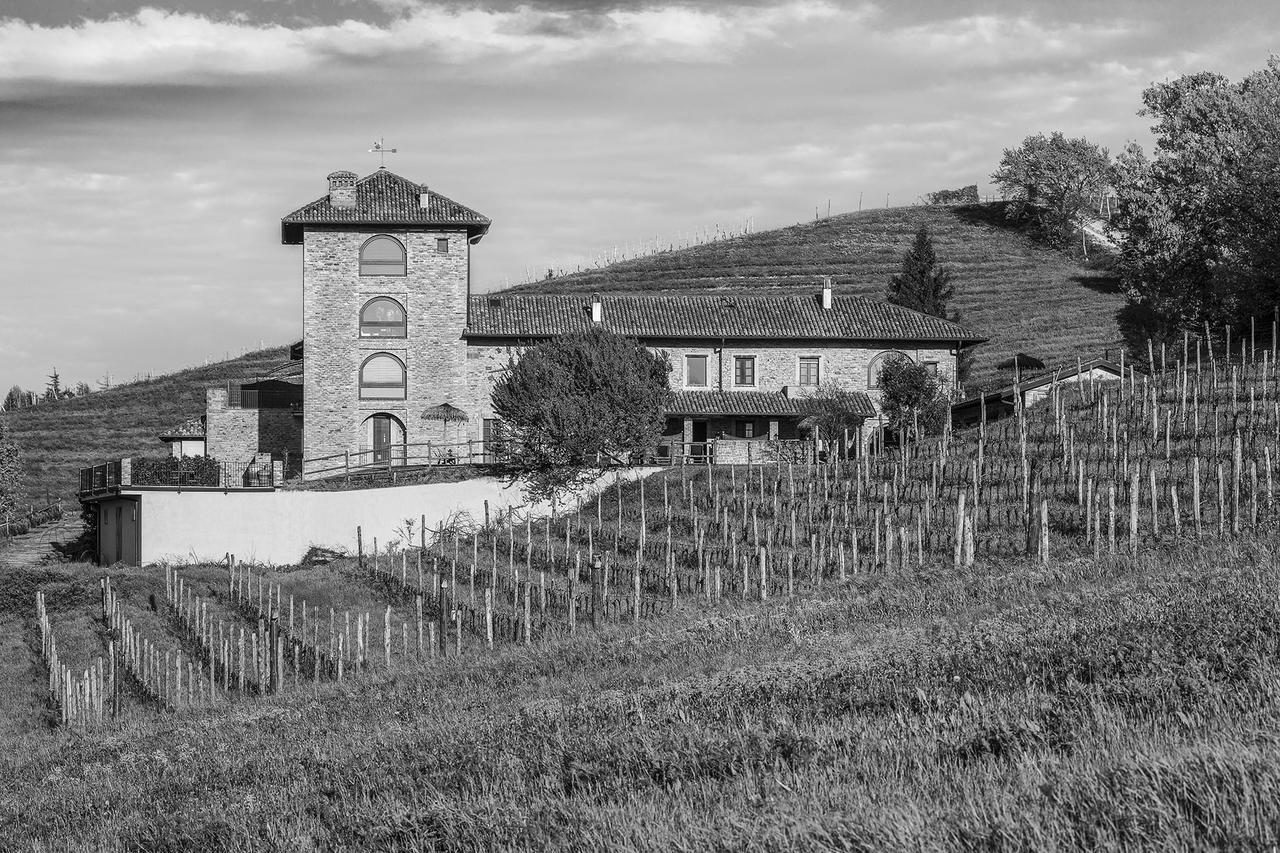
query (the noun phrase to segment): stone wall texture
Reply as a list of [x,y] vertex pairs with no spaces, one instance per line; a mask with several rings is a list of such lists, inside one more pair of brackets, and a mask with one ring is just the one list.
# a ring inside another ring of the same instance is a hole
[[[461,332],[465,328],[469,245],[465,231],[307,231],[304,242],[304,442],[308,458],[367,448],[369,444],[367,418],[383,411],[402,421],[407,443],[432,440],[440,433],[440,422],[423,422],[423,411],[442,402],[455,402],[465,397],[466,351]],[[406,400],[360,400],[358,378],[360,367],[366,358],[385,351],[405,364],[407,375]],[[407,276],[360,276],[359,269],[360,245],[379,232],[397,238],[407,249]],[[407,338],[360,338],[359,313],[368,300],[381,296],[393,298],[405,308],[408,324]],[[449,252],[438,251],[437,238],[448,239]]]

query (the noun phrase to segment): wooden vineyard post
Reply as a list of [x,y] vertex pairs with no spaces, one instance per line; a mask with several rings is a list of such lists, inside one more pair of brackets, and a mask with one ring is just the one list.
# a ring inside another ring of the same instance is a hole
[[383,633],[384,645],[384,667],[389,670],[391,666],[391,608],[388,604],[385,609],[384,614],[384,629]]
[[532,636],[532,602],[533,584],[526,581],[523,586],[523,600],[524,644],[527,646],[531,644]]
[[633,599],[632,604],[632,620],[634,625],[638,625],[640,620],[641,608],[641,567],[638,555],[637,560],[633,567],[632,586]]
[[568,624],[571,635],[576,631],[577,583],[580,575],[581,557],[581,552],[575,552],[574,567],[570,574],[567,584],[568,610]]
[[601,629],[603,618],[602,582],[600,558],[596,557],[590,564],[591,620],[593,629],[597,630]]
[[758,551],[758,569],[759,591],[759,599],[762,603],[768,599],[768,577],[766,553],[761,547]]
[[494,648],[493,607],[493,589],[487,587],[484,591],[485,625],[487,647],[491,650]]
[[358,561],[358,568],[363,569],[364,565],[363,545],[362,530],[361,526],[357,526],[357,539]]
[[1108,483],[1108,553],[1114,555],[1116,552],[1116,506],[1115,483]]
[[422,658],[423,648],[423,595],[419,592],[415,597],[415,603],[417,654],[418,659]]
[[961,567],[963,559],[964,526],[966,515],[966,499],[967,495],[965,489],[960,489],[957,499],[956,526],[955,533],[954,556],[953,562],[956,567]]
[[1225,477],[1223,464],[1220,461],[1217,467],[1218,502],[1218,535],[1221,536],[1225,534],[1225,504],[1226,500],[1225,495]]
[[1177,486],[1177,481],[1170,476],[1170,483],[1169,487],[1170,495],[1170,501],[1174,538],[1180,538],[1181,532],[1178,495]]
[[1140,482],[1136,464],[1132,475],[1130,484],[1129,503],[1129,549],[1131,556],[1136,556],[1138,548],[1138,511],[1140,491]]
[[1040,518],[1040,523],[1039,538],[1041,561],[1043,565],[1048,565],[1050,561],[1049,522],[1049,508],[1047,499],[1042,499],[1039,510]]
[[1195,533],[1198,538],[1202,532],[1201,496],[1200,491],[1200,473],[1199,456],[1193,457],[1193,512]]
[[448,645],[447,641],[448,633],[448,621],[449,615],[447,581],[441,580],[437,592],[437,625],[439,648],[442,657],[447,657]]

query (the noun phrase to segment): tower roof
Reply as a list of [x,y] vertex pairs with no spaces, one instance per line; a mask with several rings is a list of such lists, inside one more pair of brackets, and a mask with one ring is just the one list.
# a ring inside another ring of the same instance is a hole
[[327,194],[283,217],[281,230],[282,242],[286,244],[300,244],[305,230],[347,225],[406,226],[421,228],[438,227],[466,227],[469,238],[477,239],[486,233],[491,223],[489,218],[428,188],[385,169],[381,169],[357,180],[354,187],[355,205],[348,207],[336,207]]

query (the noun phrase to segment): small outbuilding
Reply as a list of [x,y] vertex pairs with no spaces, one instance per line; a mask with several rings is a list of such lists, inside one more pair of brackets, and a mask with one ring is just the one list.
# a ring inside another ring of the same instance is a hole
[[171,456],[175,458],[206,456],[206,417],[202,415],[188,419],[166,431],[159,436],[160,440],[168,444]]
[[960,428],[977,424],[984,419],[989,422],[1009,416],[1015,412],[1019,396],[1024,407],[1031,406],[1048,396],[1054,384],[1089,381],[1118,381],[1122,373],[1120,365],[1106,359],[1096,358],[1073,365],[1038,372],[1022,377],[1009,386],[975,395],[953,405],[951,411],[953,427]]

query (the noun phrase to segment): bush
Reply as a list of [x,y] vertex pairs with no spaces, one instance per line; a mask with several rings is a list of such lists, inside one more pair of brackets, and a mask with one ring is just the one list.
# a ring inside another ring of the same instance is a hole
[[132,484],[137,485],[158,485],[218,486],[221,466],[217,459],[202,456],[177,458],[171,456],[151,458],[143,457],[134,458],[132,462]]

